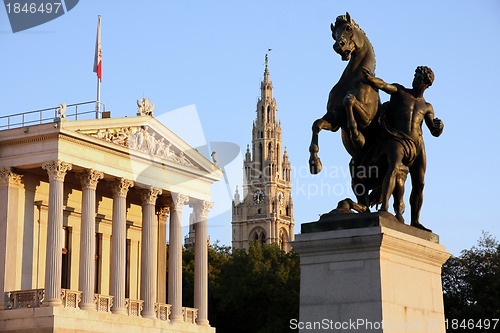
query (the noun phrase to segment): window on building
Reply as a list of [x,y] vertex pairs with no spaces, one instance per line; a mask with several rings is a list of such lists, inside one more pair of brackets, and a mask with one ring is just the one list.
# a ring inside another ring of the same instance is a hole
[[131,240],[127,238],[126,243],[126,258],[125,277],[125,298],[130,298],[130,264],[131,244]]
[[62,265],[61,284],[61,288],[66,289],[70,289],[71,263],[71,254],[70,250],[71,244],[71,228],[65,226],[63,227],[62,252]]
[[96,233],[95,238],[95,246],[96,244],[95,251],[95,281],[94,292],[98,294],[100,294],[101,289],[100,286],[101,277],[102,249],[102,233]]
[[261,169],[263,165],[263,147],[261,142],[259,145],[259,158]]

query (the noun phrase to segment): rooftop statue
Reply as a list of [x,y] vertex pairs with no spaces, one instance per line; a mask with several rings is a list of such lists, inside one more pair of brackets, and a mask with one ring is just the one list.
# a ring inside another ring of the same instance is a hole
[[[387,211],[389,199],[393,195],[395,215],[400,222],[404,222],[403,215],[405,205],[403,201],[404,185],[409,172],[412,180],[411,209],[411,225],[426,230],[419,220],[423,197],[424,176],[426,164],[426,159],[421,127],[424,121],[434,136],[440,136],[444,126],[442,121],[434,117],[433,107],[423,99],[424,90],[432,84],[434,77],[432,69],[422,66],[417,68],[412,88],[406,88],[398,84],[388,84],[374,76],[375,68],[375,54],[372,46],[366,35],[348,13],[337,17],[335,24],[331,25],[332,36],[335,41],[333,48],[347,64],[339,80],[329,93],[326,115],[313,122],[309,164],[311,174],[318,174],[321,170],[322,166],[319,156],[318,135],[321,130],[341,131],[342,141],[347,152],[351,155],[350,168],[353,191],[357,199],[357,203],[349,199],[342,200],[335,209],[320,218],[324,219],[337,214],[369,211],[369,207],[381,204],[380,211]],[[381,105],[378,92],[379,89],[392,95],[390,101]]]

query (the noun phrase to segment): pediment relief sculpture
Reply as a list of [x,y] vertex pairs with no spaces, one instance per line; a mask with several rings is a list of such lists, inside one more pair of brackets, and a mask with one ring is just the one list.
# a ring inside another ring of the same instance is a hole
[[160,158],[172,161],[179,164],[193,167],[194,165],[184,152],[172,146],[172,143],[167,141],[157,133],[149,128],[149,126],[145,125],[144,126],[140,126],[121,128],[110,128],[86,131],[81,131],[79,132],[99,139],[148,154]]

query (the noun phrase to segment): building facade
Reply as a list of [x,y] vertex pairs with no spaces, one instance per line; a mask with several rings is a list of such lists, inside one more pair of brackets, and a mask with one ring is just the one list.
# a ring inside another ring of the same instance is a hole
[[277,120],[277,106],[276,101],[273,97],[273,88],[268,67],[268,55],[266,55],[265,64],[264,78],[261,82],[261,95],[257,103],[256,118],[253,123],[251,148],[247,146],[243,167],[244,171],[243,194],[237,188],[234,195],[232,211],[232,248],[237,249],[248,249],[250,242],[254,241],[267,244],[276,243],[285,251],[289,251],[291,247],[289,243],[294,237],[293,203],[291,193],[291,166],[286,148],[283,150],[281,123]]
[[[141,103],[136,117],[77,120],[77,113],[69,114],[64,105],[51,111],[53,116],[45,117],[40,112],[39,121],[27,122],[25,116],[2,117],[3,125],[0,129],[0,291],[0,332],[7,332],[152,332],[215,332],[208,322],[208,282],[207,215],[212,205],[210,198],[210,185],[222,177],[221,170],[154,118],[146,109],[148,103]],[[196,231],[194,304],[187,307],[182,304],[182,211],[186,205],[192,209]]]

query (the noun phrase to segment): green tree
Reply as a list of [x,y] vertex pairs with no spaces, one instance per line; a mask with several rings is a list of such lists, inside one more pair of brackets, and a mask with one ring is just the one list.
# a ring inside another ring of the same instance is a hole
[[230,259],[220,272],[219,280],[213,296],[211,306],[216,308],[217,319],[214,323],[218,332],[265,333],[272,333],[289,332],[289,321],[293,318],[298,318],[299,302],[299,289],[300,269],[298,255],[293,252],[285,253],[276,245],[266,245],[252,244],[248,252],[239,249],[233,252]]
[[[209,263],[208,280],[209,284],[208,307],[210,324],[216,328],[218,333],[273,333],[290,332],[289,321],[293,318],[298,318],[299,304],[300,265],[298,255],[294,252],[285,253],[276,245],[268,245],[252,244],[248,252],[241,250],[231,251],[230,247],[222,246],[217,243],[209,247],[208,256]],[[193,307],[194,273],[194,248],[188,248],[183,250],[183,306]]]
[[224,288],[220,284],[220,276],[221,272],[231,259],[231,248],[227,246],[222,246],[217,242],[210,246],[208,254],[209,265],[208,274],[209,293],[208,294],[208,315],[211,325],[217,328],[217,332],[221,332],[218,328],[216,323],[220,322],[217,304],[216,291]]
[[[484,324],[484,319],[500,318],[500,244],[496,239],[484,231],[482,236],[477,245],[468,250],[462,250],[460,257],[451,256],[443,266],[442,275],[444,299],[445,315],[448,320],[448,332],[493,332],[492,327],[488,328],[476,326],[472,331],[469,327],[462,327],[467,325],[468,321]],[[452,320],[459,324],[454,329],[451,328]],[[500,330],[500,321],[497,325],[496,330]]]

